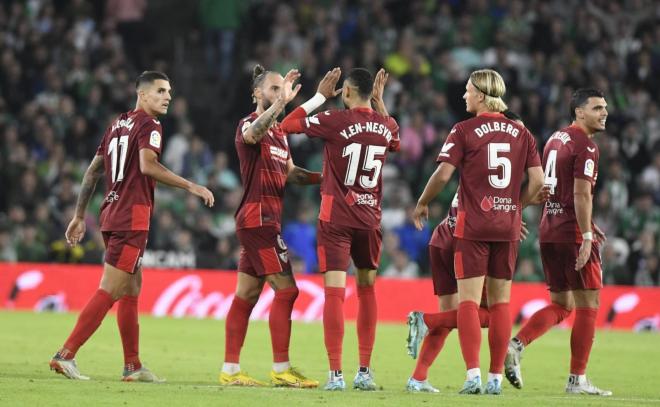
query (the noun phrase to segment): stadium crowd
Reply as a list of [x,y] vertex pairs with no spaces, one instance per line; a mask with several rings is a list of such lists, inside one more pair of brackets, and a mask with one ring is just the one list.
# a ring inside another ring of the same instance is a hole
[[[255,62],[282,73],[294,67],[302,71],[302,90],[294,106],[314,94],[319,77],[334,65],[345,71],[361,65],[374,72],[383,65],[391,75],[385,94],[387,107],[401,125],[401,149],[384,168],[383,234],[384,242],[380,274],[411,279],[428,273],[427,245],[432,228],[443,219],[456,187],[450,188],[432,204],[429,226],[419,233],[412,224],[411,215],[417,197],[436,165],[435,158],[452,124],[467,117],[462,96],[469,71],[488,66],[501,73],[508,87],[505,98],[511,110],[520,114],[541,148],[553,132],[569,122],[568,101],[574,88],[591,85],[605,92],[609,114],[606,131],[596,136],[601,155],[593,218],[609,237],[602,254],[605,284],[660,285],[660,5],[652,0],[552,1],[286,1],[198,1],[185,4],[195,9],[184,28],[199,33],[183,37],[188,52],[199,50],[202,63],[194,67],[194,80],[217,82],[230,97],[220,102],[222,115],[200,115],[194,86],[183,86],[162,122],[165,135],[164,163],[176,172],[214,190],[217,200],[214,209],[204,208],[197,198],[173,190],[157,189],[156,210],[144,264],[235,269],[238,255],[233,216],[242,194],[233,139],[236,123],[250,112],[249,77]],[[81,0],[34,0],[0,2],[0,261],[102,262],[103,244],[96,217],[103,196],[98,192],[87,218],[88,234],[82,245],[69,249],[62,235],[74,209],[78,184],[110,119],[134,106],[134,78],[143,69],[159,69],[171,74],[176,91],[181,60],[167,53],[153,57],[139,39],[158,36],[161,28],[151,8],[165,6],[142,0],[88,2]],[[294,271],[311,273],[316,269],[315,230],[319,188],[288,187],[285,199],[283,236],[291,251]],[[542,281],[537,235],[540,208],[529,208],[524,211],[531,233],[521,247],[516,276],[520,281]],[[289,139],[294,162],[311,170],[321,170],[321,143],[293,134]]]

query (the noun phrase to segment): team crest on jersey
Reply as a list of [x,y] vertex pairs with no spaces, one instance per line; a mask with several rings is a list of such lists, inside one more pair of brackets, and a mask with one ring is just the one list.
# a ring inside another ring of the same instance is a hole
[[593,160],[592,159],[588,159],[585,161],[584,174],[585,175],[591,177],[593,177],[594,176],[595,164]]
[[241,133],[244,134],[249,128],[251,124],[251,122],[247,121],[245,121],[242,126],[241,129]]
[[161,146],[161,136],[159,132],[155,130],[151,132],[149,145],[150,144],[152,147],[156,148],[160,148]]
[[111,203],[118,201],[119,197],[119,195],[115,192],[117,191],[111,191],[107,196],[105,200],[106,202]]

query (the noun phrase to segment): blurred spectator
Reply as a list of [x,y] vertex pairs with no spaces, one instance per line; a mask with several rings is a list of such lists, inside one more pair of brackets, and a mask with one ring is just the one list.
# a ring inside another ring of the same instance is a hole
[[411,260],[406,252],[402,250],[398,250],[393,253],[392,263],[382,272],[381,277],[392,278],[411,279],[419,277],[420,273],[418,264]]
[[[108,0],[104,2],[42,0],[0,3],[0,181],[4,189],[0,197],[0,259],[12,261],[28,257],[42,258],[41,243],[46,247],[49,261],[102,261],[102,240],[95,217],[104,185],[99,185],[91,206],[86,240],[71,250],[61,238],[75,202],[79,182],[110,119],[135,106],[134,78],[143,69],[165,69],[172,79],[175,95],[168,115],[160,118],[165,132],[163,161],[171,168],[213,188],[218,199],[212,211],[174,191],[158,190],[150,239],[150,250],[170,252],[191,251],[201,264],[220,269],[235,268],[239,249],[233,235],[234,213],[242,194],[233,142],[237,121],[251,109],[249,71],[256,61],[273,70],[300,69],[302,87],[297,103],[313,95],[320,76],[331,67],[365,66],[373,71],[384,65],[392,73],[384,95],[388,109],[401,124],[402,152],[394,155],[383,168],[383,252],[380,270],[390,267],[403,249],[424,271],[428,270],[426,236],[442,217],[456,187],[456,179],[439,195],[426,231],[418,233],[410,225],[406,214],[435,168],[437,152],[454,123],[467,117],[462,97],[468,73],[475,68],[492,67],[500,71],[507,81],[506,101],[536,135],[540,150],[550,134],[568,123],[567,101],[575,87],[596,86],[606,93],[609,113],[607,131],[595,135],[601,152],[599,178],[594,195],[594,220],[607,232],[609,240],[603,249],[604,273],[607,283],[627,284],[657,282],[653,257],[660,239],[660,93],[656,91],[660,79],[658,5],[650,0],[626,2],[588,1],[577,8],[575,0],[532,1],[410,2],[211,1],[198,0],[172,13],[172,2],[137,0]],[[310,202],[312,214],[319,206],[318,188],[288,188],[282,228],[304,226],[311,237],[314,220],[301,225],[299,202]],[[524,210],[532,236],[521,247],[518,279],[542,275],[535,236],[539,209]],[[322,149],[316,140],[293,136],[289,138],[293,159],[320,171]],[[313,257],[300,254],[307,271],[317,268]],[[338,97],[323,108],[343,108]],[[315,255],[312,239],[306,240],[304,249]],[[27,241],[37,244],[33,254]]]
[[298,209],[296,220],[290,222],[285,225],[282,231],[282,237],[289,250],[289,255],[301,258],[305,262],[304,272],[309,274],[317,270],[317,264],[315,214],[312,208],[309,204],[301,203]]

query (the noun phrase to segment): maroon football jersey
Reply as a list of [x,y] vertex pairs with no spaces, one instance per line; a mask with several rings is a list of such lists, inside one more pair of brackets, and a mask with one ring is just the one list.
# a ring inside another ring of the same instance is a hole
[[304,119],[304,131],[308,136],[319,137],[324,140],[323,180],[321,186],[321,204],[319,220],[360,229],[373,229],[381,227],[382,170],[388,151],[396,151],[399,127],[393,118],[383,116],[368,108],[355,108],[343,110],[326,111]]
[[520,191],[524,173],[529,168],[541,165],[534,138],[525,127],[499,113],[484,113],[473,118],[457,123],[452,129],[438,156],[437,162],[446,162],[455,166],[460,172],[459,204],[454,235],[462,239],[481,241],[515,241],[520,238],[521,222]]
[[286,135],[277,123],[270,128],[258,144],[246,144],[242,135],[258,117],[258,113],[254,112],[239,121],[235,137],[235,144],[240,163],[240,172],[244,190],[242,199],[235,215],[237,229],[251,228],[265,226],[272,226],[280,228],[282,203],[287,175],[287,162],[290,156]]
[[582,242],[582,237],[576,217],[574,207],[574,179],[578,178],[590,181],[592,192],[597,180],[599,152],[597,145],[577,126],[569,126],[554,133],[548,141],[544,149],[543,158],[543,164],[545,171],[545,184],[550,187],[550,197],[544,207],[539,236],[541,242]]
[[458,190],[453,199],[446,218],[434,229],[429,245],[432,246],[447,250],[454,250],[454,243],[455,239],[453,235],[454,233],[458,208]]
[[139,150],[146,148],[150,149],[160,155],[162,148],[162,128],[159,121],[142,110],[134,110],[120,115],[110,126],[106,131],[96,153],[104,157],[106,188],[106,196],[100,210],[101,231],[148,231],[154,204],[154,192],[156,181],[152,178],[145,175],[140,171],[139,156]]

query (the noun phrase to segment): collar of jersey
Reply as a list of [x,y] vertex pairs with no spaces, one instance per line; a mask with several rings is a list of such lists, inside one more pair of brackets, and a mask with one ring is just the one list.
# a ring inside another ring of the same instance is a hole
[[373,110],[373,109],[365,107],[356,107],[349,110],[355,111],[362,112],[372,112]]
[[483,116],[487,117],[491,117],[500,118],[505,116],[502,113],[498,112],[484,112],[477,115],[478,117]]

